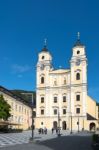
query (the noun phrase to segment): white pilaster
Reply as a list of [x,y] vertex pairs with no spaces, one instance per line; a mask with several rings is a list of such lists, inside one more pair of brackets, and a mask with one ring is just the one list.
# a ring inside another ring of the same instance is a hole
[[62,115],[62,90],[60,88],[58,97],[58,101],[59,107],[58,105],[59,108],[59,112],[61,117]]
[[82,78],[83,82],[82,80],[83,83],[87,83],[87,73],[86,62],[82,62]]
[[67,95],[67,116],[71,111],[71,97],[70,90],[69,88]]
[[87,95],[87,90],[86,86],[83,86],[82,92],[82,96],[83,100],[82,99],[83,103],[83,108],[82,106],[83,110],[83,115],[86,116],[86,107]]
[[73,116],[75,111],[74,110],[74,103],[75,95],[73,90],[71,86],[71,112]]

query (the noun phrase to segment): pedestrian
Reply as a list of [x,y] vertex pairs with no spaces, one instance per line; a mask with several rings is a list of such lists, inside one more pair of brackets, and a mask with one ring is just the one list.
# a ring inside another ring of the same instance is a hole
[[52,128],[52,135],[54,131],[54,128]]
[[47,134],[47,128],[45,126],[44,131],[44,133]]
[[58,134],[58,128],[56,128],[56,134]]
[[39,134],[41,134],[41,128],[38,129]]

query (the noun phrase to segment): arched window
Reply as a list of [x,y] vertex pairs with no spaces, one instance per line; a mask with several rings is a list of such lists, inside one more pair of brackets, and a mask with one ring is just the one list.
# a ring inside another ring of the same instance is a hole
[[41,115],[44,115],[44,109],[41,109]]
[[44,97],[41,97],[41,103],[44,103]]
[[76,108],[76,113],[79,114],[80,112],[80,108]]
[[80,80],[80,73],[77,73],[76,76],[76,80]]
[[64,84],[66,84],[66,78],[64,78]]
[[58,96],[59,95],[55,94],[53,96],[53,102],[56,103],[58,102]]
[[57,103],[57,97],[55,95],[54,99],[54,103]]
[[57,81],[55,79],[54,84],[55,85],[57,85]]
[[63,102],[66,102],[66,95],[63,95]]
[[80,95],[78,93],[76,96],[76,101],[80,101]]
[[57,109],[54,109],[54,115],[57,115]]
[[44,77],[41,77],[41,84],[45,83],[44,82]]
[[57,80],[55,78],[54,80],[54,86],[58,85],[57,84]]
[[66,114],[66,109],[63,109],[63,114]]

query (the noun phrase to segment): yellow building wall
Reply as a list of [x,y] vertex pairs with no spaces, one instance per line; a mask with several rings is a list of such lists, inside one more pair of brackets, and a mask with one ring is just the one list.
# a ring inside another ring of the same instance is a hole
[[97,118],[97,112],[98,114],[97,109],[96,103],[91,97],[87,96],[87,105],[86,110],[87,108],[87,113],[88,113],[94,117],[95,118]]
[[19,128],[25,130],[30,128],[31,126],[31,118],[32,114],[31,116],[32,113],[31,108],[20,101],[19,101],[16,99],[2,92],[0,92],[0,94],[2,94],[4,98],[11,107],[11,111],[10,114],[11,112],[11,117],[9,118],[9,122],[13,124],[14,124],[16,125],[11,125],[12,128]]

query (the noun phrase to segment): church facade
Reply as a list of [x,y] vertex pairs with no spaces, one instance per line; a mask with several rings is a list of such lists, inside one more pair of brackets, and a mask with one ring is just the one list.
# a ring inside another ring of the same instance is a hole
[[98,128],[99,118],[99,107],[95,101],[87,94],[87,62],[86,51],[85,47],[80,41],[79,36],[75,44],[72,49],[72,55],[70,61],[70,69],[54,69],[52,63],[52,56],[51,54],[45,45],[41,52],[38,55],[37,69],[36,76],[36,107],[36,112],[35,127],[38,128],[42,128],[46,127],[48,129],[56,128],[58,127],[64,130],[71,130],[69,131],[75,130],[79,131],[84,130],[94,130]]

